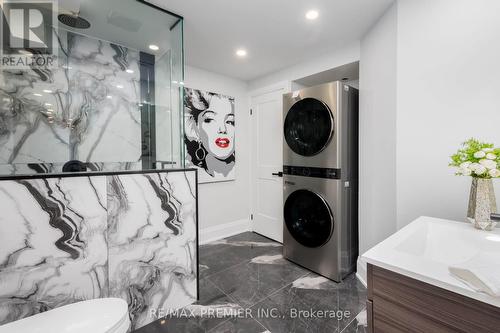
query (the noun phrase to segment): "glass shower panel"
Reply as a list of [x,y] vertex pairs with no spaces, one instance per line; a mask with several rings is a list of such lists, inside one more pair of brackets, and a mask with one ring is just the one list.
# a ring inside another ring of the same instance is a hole
[[[141,1],[134,0],[59,1],[53,25],[49,27],[54,37],[53,57],[55,61],[53,66],[33,66],[21,68],[0,68],[0,175],[43,172],[137,170],[183,167],[182,134],[182,99],[183,67],[182,18]],[[7,50],[21,56],[35,57],[38,51],[26,48],[21,50]]]
[[156,107],[156,142],[158,143],[156,147],[156,161],[161,166],[169,166],[176,165],[173,155],[173,129],[172,82],[172,72],[171,68],[172,54],[171,49],[156,61],[156,79],[155,92],[157,96],[155,103]]
[[[64,51],[65,45],[53,30],[53,37],[59,47],[54,49],[52,56],[58,66],[50,68],[32,68],[25,66],[14,67],[0,66],[0,175],[45,172],[56,172],[69,158],[70,129],[67,119],[67,99],[68,83],[66,78],[67,58]],[[37,55],[29,50],[9,50],[2,46],[2,58],[8,54],[12,54],[20,59]]]
[[142,119],[140,103],[141,99],[142,70],[141,53],[136,50],[120,45],[71,32],[67,32],[68,48],[67,47],[68,66],[67,75],[69,87],[68,100],[68,109],[70,128],[70,160],[78,160],[89,164],[93,168],[98,170],[119,169],[141,169],[141,160],[142,156],[141,143],[142,123],[148,124],[148,119]]
[[155,88],[156,100],[155,104],[156,108],[156,160],[159,168],[172,167],[184,167],[183,148],[183,141],[178,139],[183,137],[183,88],[184,81],[182,39],[182,20],[180,20],[170,28],[170,48],[163,56],[158,58],[155,65],[156,81]]
[[179,141],[175,141],[172,147],[174,159],[181,167],[185,167],[184,136],[184,66],[184,56],[183,33],[183,20],[179,20],[172,30],[172,36],[173,40],[172,47],[172,62],[171,66],[172,70],[172,80],[173,86],[171,90],[172,92],[172,102],[173,110],[180,110],[173,113],[173,138],[180,139]]

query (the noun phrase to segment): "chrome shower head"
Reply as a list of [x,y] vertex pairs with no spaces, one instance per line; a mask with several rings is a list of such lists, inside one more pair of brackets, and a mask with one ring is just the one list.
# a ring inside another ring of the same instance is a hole
[[87,29],[91,26],[90,22],[83,18],[77,15],[63,14],[59,14],[58,16],[58,20],[65,25],[73,28],[82,29]]

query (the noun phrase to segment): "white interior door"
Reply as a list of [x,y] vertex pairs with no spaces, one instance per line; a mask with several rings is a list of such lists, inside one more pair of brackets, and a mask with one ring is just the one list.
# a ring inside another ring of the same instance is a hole
[[275,174],[283,171],[283,123],[282,96],[285,92],[285,87],[273,91],[254,96],[251,100],[252,118],[252,150],[252,213],[253,218],[252,225],[254,231],[279,242],[283,240],[283,178]]

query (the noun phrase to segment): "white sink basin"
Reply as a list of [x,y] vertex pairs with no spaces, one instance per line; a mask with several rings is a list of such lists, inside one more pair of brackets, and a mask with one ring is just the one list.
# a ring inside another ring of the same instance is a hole
[[487,303],[500,307],[500,298],[490,296],[486,294],[476,292],[452,276],[448,271],[448,267],[457,265],[472,260],[498,267],[500,266],[500,229],[492,232],[477,230],[471,224],[428,217],[420,217],[368,251],[361,257],[364,261],[390,270],[437,286]]

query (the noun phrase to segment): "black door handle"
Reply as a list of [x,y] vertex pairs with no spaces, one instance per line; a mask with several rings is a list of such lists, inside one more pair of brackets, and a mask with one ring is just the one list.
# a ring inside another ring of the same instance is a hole
[[490,219],[493,220],[500,221],[500,214],[496,213],[492,213]]
[[275,173],[272,173],[272,175],[280,177],[283,177],[283,172],[279,172]]

